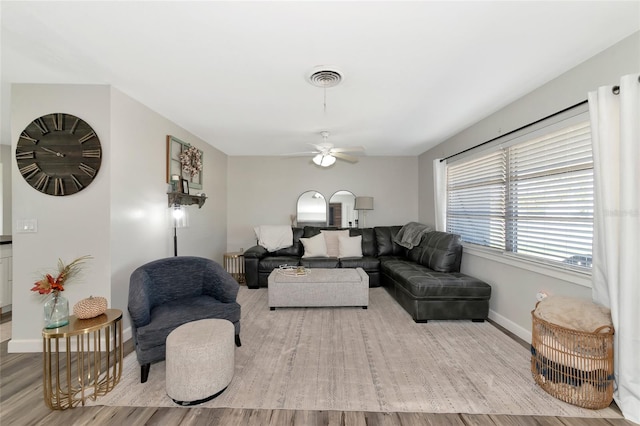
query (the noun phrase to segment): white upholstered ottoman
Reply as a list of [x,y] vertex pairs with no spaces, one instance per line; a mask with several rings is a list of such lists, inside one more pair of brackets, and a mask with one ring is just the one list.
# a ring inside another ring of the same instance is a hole
[[268,304],[271,310],[282,307],[341,307],[356,306],[367,309],[369,298],[369,277],[362,268],[313,268],[307,269],[307,275],[291,275],[283,274],[276,267],[268,277]]
[[234,340],[234,326],[230,321],[221,319],[205,319],[187,323],[178,327],[169,334],[166,341],[166,389],[167,395],[180,405],[194,405],[211,400],[223,392],[231,381],[234,373],[234,355],[235,351]]

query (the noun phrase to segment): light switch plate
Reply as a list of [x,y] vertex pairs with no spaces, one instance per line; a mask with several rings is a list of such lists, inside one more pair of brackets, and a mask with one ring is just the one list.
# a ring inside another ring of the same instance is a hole
[[33,233],[37,232],[37,219],[25,219],[21,220],[17,220],[17,232],[20,233]]

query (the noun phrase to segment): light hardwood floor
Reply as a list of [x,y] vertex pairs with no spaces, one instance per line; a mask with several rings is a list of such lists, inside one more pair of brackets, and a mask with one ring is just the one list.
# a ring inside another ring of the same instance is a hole
[[[486,415],[410,413],[393,413],[326,411],[230,409],[182,408],[105,407],[101,406],[79,407],[62,411],[53,411],[47,408],[43,400],[42,372],[42,353],[7,353],[8,341],[0,343],[0,426],[45,425],[49,426],[62,425],[259,425],[322,425],[369,426],[382,425],[487,426],[498,425],[503,426],[538,425],[561,426],[588,426],[635,425],[623,419],[596,419],[532,416]],[[132,352],[132,345],[130,340],[125,346],[125,353]]]

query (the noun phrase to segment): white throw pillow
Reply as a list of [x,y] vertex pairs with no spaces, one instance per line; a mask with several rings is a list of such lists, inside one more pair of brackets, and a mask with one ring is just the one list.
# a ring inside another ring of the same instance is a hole
[[312,257],[328,257],[326,245],[324,235],[321,233],[317,235],[309,238],[300,238],[304,248],[304,253],[303,258]]
[[354,257],[363,257],[362,248],[362,235],[358,236],[352,237],[347,237],[341,236],[338,238],[339,244],[339,258]]
[[324,235],[327,252],[328,257],[338,257],[339,253],[339,243],[338,239],[340,236],[349,237],[349,230],[334,231],[330,230],[321,230],[320,232]]

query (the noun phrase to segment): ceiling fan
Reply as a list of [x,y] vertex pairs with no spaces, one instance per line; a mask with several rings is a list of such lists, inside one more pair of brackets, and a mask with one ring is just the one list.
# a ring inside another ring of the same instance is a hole
[[364,147],[334,147],[333,144],[328,142],[329,132],[327,131],[322,131],[321,134],[324,142],[317,144],[311,144],[315,149],[314,151],[304,152],[293,154],[289,154],[293,156],[314,155],[313,160],[312,161],[317,165],[323,167],[328,167],[332,165],[339,159],[349,162],[354,163],[358,162],[358,157],[346,153],[364,153]]

